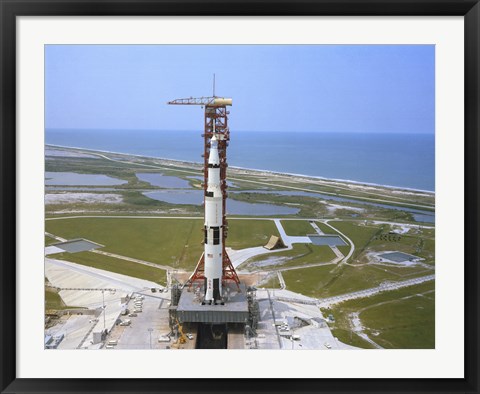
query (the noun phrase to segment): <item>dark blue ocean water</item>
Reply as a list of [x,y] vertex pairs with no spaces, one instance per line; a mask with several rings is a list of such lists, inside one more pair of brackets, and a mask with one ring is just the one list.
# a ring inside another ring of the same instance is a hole
[[[413,134],[308,133],[304,132],[233,132],[228,150],[228,163],[232,166],[329,178],[433,191],[435,190],[435,146],[434,135]],[[200,162],[203,151],[203,143],[201,132],[183,131],[172,132],[148,130],[74,130],[46,129],[46,143],[50,144],[181,160]]]

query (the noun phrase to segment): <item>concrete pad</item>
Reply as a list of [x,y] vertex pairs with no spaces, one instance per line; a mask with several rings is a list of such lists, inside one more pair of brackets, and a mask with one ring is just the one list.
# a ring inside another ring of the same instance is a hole
[[61,249],[54,246],[49,246],[44,248],[44,254],[45,256],[53,254],[60,253],[61,253],[65,251]]
[[[256,349],[265,349],[325,350],[342,349],[356,349],[356,348],[346,345],[335,339],[329,327],[324,323],[322,314],[318,306],[294,302],[295,300],[302,301],[311,301],[314,299],[286,290],[258,290],[257,297],[259,304],[261,317],[257,331],[258,337],[254,340]],[[288,326],[287,330],[280,330],[279,324],[287,322]],[[294,324],[297,318],[301,319],[303,325],[296,327]],[[301,339],[292,341],[291,335],[298,335]],[[289,300],[284,301],[282,297]]]
[[287,247],[291,248],[292,244],[295,243],[311,243],[311,241],[309,237],[294,236],[288,236],[285,231],[281,223],[281,219],[274,219],[274,222],[279,232],[280,236]]
[[[249,259],[258,255],[271,253],[277,251],[270,251],[262,247],[253,247],[239,250],[235,250],[231,249],[227,252],[231,260],[233,266],[236,268],[243,263]],[[282,249],[285,250],[287,249]]]
[[92,250],[104,247],[105,246],[85,239],[73,239],[52,245],[64,251],[70,253],[75,253]]
[[[127,294],[136,291],[148,290],[154,287],[161,288],[157,283],[111,272],[70,262],[47,258],[45,260],[45,273],[52,285],[61,288],[112,288],[117,290],[117,294],[113,296],[115,299],[119,297],[119,293]],[[68,304],[67,300],[63,300],[69,305],[74,306],[94,306],[101,305],[101,300],[99,301],[98,294],[93,296],[87,296],[79,294],[72,296],[69,291],[65,295],[70,294],[69,301],[75,304]],[[110,295],[105,292],[105,300],[109,299]],[[88,294],[93,292],[84,292]]]
[[[150,337],[151,339],[151,349],[164,349],[168,346],[172,345],[174,341],[168,342],[158,342],[158,338],[166,335],[170,332],[169,321],[169,307],[170,293],[156,293],[152,294],[144,293],[145,297],[143,301],[142,312],[138,313],[136,317],[124,317],[131,320],[130,326],[115,326],[107,340],[117,340],[118,343],[113,350],[118,349],[150,349]],[[135,310],[132,299],[127,306],[130,311]]]

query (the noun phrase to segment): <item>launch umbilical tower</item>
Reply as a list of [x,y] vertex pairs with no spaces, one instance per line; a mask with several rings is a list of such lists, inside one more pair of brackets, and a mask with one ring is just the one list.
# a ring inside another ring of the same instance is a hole
[[204,163],[204,180],[203,184],[205,209],[204,238],[204,251],[201,256],[194,271],[186,283],[190,285],[197,281],[203,281],[205,289],[204,304],[223,304],[222,293],[222,287],[228,281],[232,281],[239,285],[239,279],[225,248],[225,241],[228,235],[228,223],[226,217],[227,184],[226,179],[227,164],[226,151],[229,141],[230,133],[228,125],[228,112],[227,107],[232,105],[232,99],[213,96],[196,98],[178,99],[167,103],[171,105],[200,105],[205,108],[204,125],[204,152],[202,156]]

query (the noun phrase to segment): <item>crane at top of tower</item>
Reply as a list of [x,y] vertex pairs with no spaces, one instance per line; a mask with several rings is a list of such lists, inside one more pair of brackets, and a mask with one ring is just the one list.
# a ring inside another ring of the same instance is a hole
[[167,104],[172,105],[199,105],[211,107],[232,106],[232,99],[230,98],[218,97],[214,96],[212,97],[203,97],[195,98],[191,97],[189,98],[177,99],[167,102]]

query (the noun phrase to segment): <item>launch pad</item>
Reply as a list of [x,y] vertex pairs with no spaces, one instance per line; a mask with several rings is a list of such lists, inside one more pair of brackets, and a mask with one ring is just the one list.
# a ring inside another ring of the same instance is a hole
[[239,284],[240,291],[235,284],[230,283],[224,287],[224,292],[227,296],[223,305],[202,305],[202,298],[200,289],[196,290],[193,288],[185,287],[182,292],[177,306],[171,308],[176,310],[176,317],[180,322],[220,324],[229,323],[245,323],[249,321],[249,307],[247,295],[247,290],[244,284]]
[[232,98],[217,97],[215,94],[211,97],[180,99],[169,101],[169,105],[200,105],[205,108],[203,141],[204,183],[203,181],[205,211],[204,218],[204,250],[190,278],[180,286],[176,285],[172,290],[172,300],[169,312],[171,329],[181,331],[182,325],[197,326],[199,334],[197,344],[200,348],[224,348],[229,344],[226,339],[230,328],[245,333],[255,332],[259,316],[257,303],[255,297],[255,290],[241,283],[225,247],[228,234],[228,222],[226,218],[227,183],[226,178],[227,166],[227,149],[230,137],[230,131],[228,125],[228,107],[232,105]]

